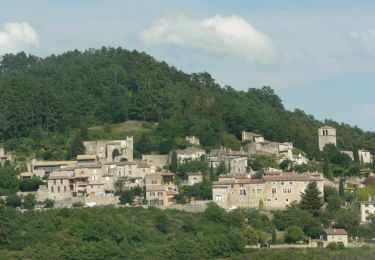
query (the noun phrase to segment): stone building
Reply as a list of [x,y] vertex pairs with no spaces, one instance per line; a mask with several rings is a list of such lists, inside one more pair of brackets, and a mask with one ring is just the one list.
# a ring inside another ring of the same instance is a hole
[[203,176],[201,172],[188,172],[184,175],[186,175],[186,179],[187,185],[189,185],[191,186],[197,183],[201,183],[203,180]]
[[254,143],[261,143],[265,141],[264,137],[262,135],[250,132],[242,131],[242,142],[246,141],[250,141]]
[[329,245],[329,243],[342,243],[346,248],[348,244],[348,235],[345,229],[324,229],[323,236],[322,234],[321,239],[323,242],[323,247],[325,247]]
[[328,126],[324,126],[318,129],[319,136],[319,147],[320,151],[323,151],[325,145],[329,144],[333,144],[336,145],[336,129],[332,127]]
[[[188,148],[181,150],[175,150],[177,157],[178,162],[182,163],[183,162],[186,160],[196,160],[200,159],[204,154],[205,156],[205,150],[204,150],[200,148],[192,147],[188,147]],[[172,152],[170,155],[171,156]]]
[[[133,137],[127,137],[126,140],[113,140],[109,141],[105,140],[91,141],[84,141],[83,143],[85,147],[85,154],[92,155],[96,155],[99,162],[108,162],[124,160],[129,161],[133,161]],[[116,158],[113,158],[113,153],[116,149],[119,154]]]
[[361,223],[363,224],[368,222],[367,217],[371,214],[375,214],[375,197],[369,196],[368,201],[359,202],[359,208]]
[[169,161],[169,155],[156,155],[153,154],[149,155],[142,155],[142,161],[144,161],[151,166],[151,170],[155,172],[158,169],[163,169],[163,167],[169,164],[168,159]]
[[198,137],[194,136],[186,136],[186,141],[193,145],[200,145],[200,139]]
[[174,204],[174,197],[178,192],[177,187],[173,182],[174,174],[170,172],[161,172],[163,173],[148,174],[145,179],[146,185],[146,198],[148,202],[148,205],[153,206],[168,206]]
[[369,151],[367,150],[361,149],[363,150],[358,150],[359,161],[362,163],[372,163],[373,161],[373,157]]
[[229,172],[235,174],[243,174],[247,173],[248,168],[248,164],[249,154],[243,151],[244,150],[236,151],[232,151],[231,149],[227,149],[222,147],[223,148],[217,149],[212,149],[209,154],[205,154],[208,161],[210,167],[215,170],[219,165],[222,161],[225,164],[227,172]]
[[213,183],[213,201],[225,209],[242,208],[263,208],[267,210],[274,210],[285,209],[287,205],[294,201],[299,202],[301,199],[301,195],[305,190],[309,182],[316,181],[319,189],[323,195],[323,175],[320,173],[306,173],[302,174],[290,173],[276,173],[268,176],[264,176],[262,179],[252,179],[246,176],[238,176],[228,175],[220,176],[218,181]]

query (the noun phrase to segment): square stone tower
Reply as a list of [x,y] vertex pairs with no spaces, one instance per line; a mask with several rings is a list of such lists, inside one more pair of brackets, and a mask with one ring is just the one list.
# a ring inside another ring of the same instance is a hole
[[336,145],[336,129],[332,127],[328,126],[324,126],[320,128],[319,129],[319,147],[320,151],[323,151],[325,145],[329,144],[333,144]]

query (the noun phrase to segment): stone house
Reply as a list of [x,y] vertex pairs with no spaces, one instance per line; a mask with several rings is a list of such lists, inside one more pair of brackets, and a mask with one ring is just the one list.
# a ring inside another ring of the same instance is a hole
[[95,154],[90,154],[88,155],[77,155],[77,164],[93,164],[97,163],[97,158]]
[[325,247],[331,243],[342,243],[346,248],[348,244],[348,235],[345,229],[324,229],[323,236],[322,234],[321,239],[323,242],[323,247]]
[[186,136],[186,141],[193,145],[200,145],[200,141],[198,137],[194,136]]
[[287,205],[294,201],[299,202],[301,199],[301,195],[305,190],[309,182],[316,181],[319,189],[323,195],[323,184],[324,182],[323,175],[318,173],[305,173],[303,174],[289,173],[272,174],[274,175],[265,176],[261,179],[252,179],[246,176],[223,175],[219,177],[219,181],[213,183],[213,201],[225,209],[242,208],[263,208],[267,210],[274,210],[285,209]]
[[361,223],[364,224],[368,222],[367,217],[371,214],[375,214],[375,197],[369,196],[368,201],[359,202],[359,208]]
[[156,155],[150,154],[152,155],[142,155],[142,161],[146,162],[151,167],[151,171],[154,172],[159,168],[159,169],[163,169],[163,167],[169,164],[168,159],[169,161],[169,155]]
[[210,167],[215,170],[219,165],[222,161],[225,164],[227,172],[229,172],[235,174],[243,174],[247,173],[248,165],[249,154],[248,154],[242,150],[238,151],[234,151],[223,147],[219,149],[212,149],[209,154],[206,155],[206,159],[208,160],[209,167]]
[[72,167],[76,165],[78,161],[38,161],[34,159],[31,162],[31,172],[36,175],[43,175],[43,177],[46,173],[47,175],[54,171],[56,171],[65,167]]
[[247,140],[252,142],[255,143],[261,143],[265,141],[264,137],[262,135],[250,132],[242,131],[242,142],[247,141]]
[[201,172],[188,172],[185,174],[186,176],[187,185],[191,186],[197,183],[201,183],[203,180],[203,176]]
[[360,162],[363,163],[372,163],[373,161],[373,157],[369,151],[367,150],[361,149],[363,150],[358,150],[358,154]]
[[[83,143],[85,147],[85,154],[92,155],[96,155],[99,162],[108,162],[125,160],[126,161],[133,161],[133,137],[128,137],[124,140],[113,140],[109,141],[105,140],[91,141],[84,141]],[[112,157],[113,153],[116,148],[120,155],[115,158]]]
[[[176,153],[178,162],[182,163],[183,162],[186,160],[196,160],[200,159],[204,154],[205,156],[205,150],[204,150],[200,148],[192,147],[188,147],[188,148],[181,150],[176,150]],[[171,154],[170,155],[171,157]]]
[[152,206],[156,206],[160,205],[167,206],[174,204],[174,195],[178,194],[177,187],[173,182],[174,174],[170,172],[161,172],[163,173],[148,174],[145,179],[146,187],[146,198],[148,202],[148,205]]
[[6,153],[4,148],[2,147],[0,147],[0,165],[4,165],[6,161],[8,161],[12,163],[14,160],[12,154]]

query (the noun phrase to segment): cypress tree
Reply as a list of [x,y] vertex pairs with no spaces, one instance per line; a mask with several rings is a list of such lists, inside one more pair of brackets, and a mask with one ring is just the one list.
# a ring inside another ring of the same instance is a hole
[[339,196],[342,197],[344,196],[344,179],[342,178],[340,178],[339,187]]
[[171,171],[175,173],[177,172],[178,164],[177,159],[177,155],[176,151],[173,151],[171,156],[171,160],[170,167],[169,166],[170,171]]
[[304,193],[300,195],[302,196],[300,197],[302,198],[300,204],[301,209],[307,210],[314,214],[315,216],[319,215],[320,211],[321,208],[323,204],[322,202],[321,193],[318,188],[316,183],[318,182],[314,181],[309,183]]

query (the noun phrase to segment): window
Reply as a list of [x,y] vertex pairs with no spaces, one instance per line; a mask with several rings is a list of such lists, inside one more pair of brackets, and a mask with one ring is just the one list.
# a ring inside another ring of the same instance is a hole
[[155,196],[155,192],[150,192],[150,196]]
[[292,193],[292,188],[288,187],[287,188],[283,188],[283,193]]
[[271,202],[273,200],[271,198],[267,198],[266,200],[267,202]]
[[223,199],[221,195],[216,195],[215,200],[218,201],[222,201]]
[[245,189],[241,189],[240,191],[240,195],[244,195],[242,196],[246,195],[246,190]]
[[277,201],[277,198],[274,198],[275,201]]
[[66,186],[64,186],[64,192],[68,191],[67,190]]
[[281,182],[281,185],[284,185],[284,182]]
[[272,188],[272,194],[276,194],[276,188]]
[[288,200],[290,199],[286,199],[286,202],[290,201]]
[[261,193],[262,189],[256,188],[258,189],[252,189],[252,193]]
[[227,193],[227,188],[222,188],[222,193]]
[[292,183],[294,182],[289,182],[290,185],[294,184]]
[[54,185],[56,185],[56,180],[54,180]]
[[243,188],[245,186],[242,184],[240,184],[240,188]]
[[158,192],[158,196],[162,196],[163,194],[163,192]]
[[91,185],[91,189],[95,188],[93,187],[95,186]]
[[58,186],[57,188],[58,194],[60,191],[60,186]]
[[61,178],[60,183],[61,184],[63,184],[63,180]]
[[369,207],[369,204],[365,204],[365,207]]
[[132,175],[132,171],[129,171],[129,175]]
[[54,187],[51,187],[51,193],[54,193]]

